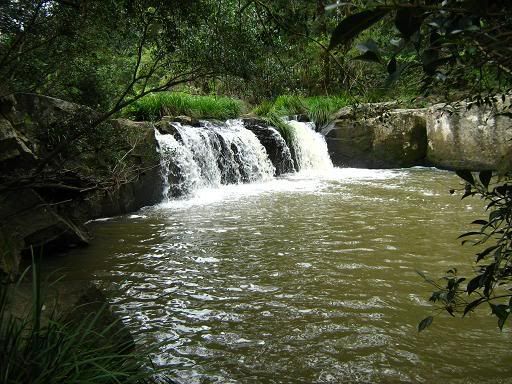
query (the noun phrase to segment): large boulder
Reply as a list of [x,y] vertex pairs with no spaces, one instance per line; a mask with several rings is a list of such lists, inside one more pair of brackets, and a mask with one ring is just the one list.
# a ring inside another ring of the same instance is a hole
[[468,170],[495,170],[501,167],[502,163],[510,157],[512,146],[512,120],[510,116],[510,99],[489,105],[484,103],[479,105],[462,102],[452,105],[437,104],[429,108],[426,115],[426,124],[428,139],[427,161],[436,167],[457,170],[463,169]]
[[59,214],[57,210],[32,189],[24,189],[15,191],[11,191],[0,194],[0,238],[1,246],[0,269],[9,273],[17,273],[22,251],[29,253],[34,252],[39,255],[41,248],[45,251],[58,248],[67,248],[87,244],[89,240],[88,233],[82,225],[65,216]]
[[34,165],[37,157],[29,147],[30,144],[28,139],[21,133],[17,131],[7,119],[0,117],[0,172],[5,173],[21,165],[26,168],[29,168]]
[[83,221],[101,217],[118,215],[138,210],[142,207],[156,204],[162,200],[163,181],[161,173],[158,143],[155,137],[155,129],[151,123],[135,122],[124,119],[117,119],[109,122],[112,129],[111,134],[125,138],[124,158],[118,164],[118,169],[114,168],[113,177],[114,183],[108,188],[97,190],[81,199],[74,207],[80,211]]
[[277,130],[261,119],[251,118],[245,118],[243,120],[245,128],[253,132],[264,147],[275,169],[276,176],[287,173],[294,172],[294,164],[292,159],[292,155],[285,141]]
[[426,153],[427,143],[424,110],[418,109],[389,109],[388,105],[379,105],[378,108],[365,110],[359,109],[352,112],[347,108],[339,112],[338,118],[328,127],[321,132],[325,135],[330,156],[335,166],[365,167],[372,168],[389,168],[408,167],[423,164]]
[[[21,252],[37,247],[47,251],[54,247],[71,246],[87,243],[89,237],[81,224],[87,220],[126,213],[162,201],[162,181],[160,170],[159,150],[153,125],[146,123],[137,123],[122,119],[113,120],[97,126],[88,124],[99,115],[88,108],[45,96],[26,94],[18,94],[0,99],[0,269],[10,272],[16,272]],[[61,153],[50,161],[43,169],[37,169],[38,161],[45,158],[60,142],[81,129],[87,129],[86,134],[70,141]]]

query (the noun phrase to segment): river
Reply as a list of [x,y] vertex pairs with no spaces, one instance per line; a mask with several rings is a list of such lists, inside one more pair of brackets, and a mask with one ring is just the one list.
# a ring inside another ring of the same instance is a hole
[[154,357],[155,364],[167,367],[169,376],[179,383],[423,383],[512,383],[511,335],[508,327],[501,333],[486,307],[463,319],[440,314],[428,330],[418,334],[417,323],[433,311],[427,299],[432,290],[415,271],[422,271],[436,278],[453,266],[463,273],[470,272],[475,251],[469,246],[461,246],[457,236],[471,228],[470,222],[483,216],[482,203],[476,199],[460,200],[460,192],[450,196],[449,188],[460,187],[460,179],[450,172],[426,168],[387,170],[335,169],[303,172],[254,183],[204,187],[188,197],[169,200],[131,215],[96,221],[89,225],[96,239],[91,246],[55,260],[55,265],[66,271],[69,279],[92,278],[106,290],[116,309],[136,336],[148,342],[164,342]]

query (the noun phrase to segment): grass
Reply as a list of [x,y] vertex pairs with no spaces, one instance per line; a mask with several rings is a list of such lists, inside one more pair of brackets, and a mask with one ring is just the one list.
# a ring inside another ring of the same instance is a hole
[[266,121],[272,126],[277,129],[282,137],[285,141],[290,151],[293,146],[294,135],[294,131],[293,127],[289,125],[286,121],[281,118],[283,117],[272,111],[270,111],[262,118]]
[[163,92],[149,95],[137,101],[131,105],[124,111],[124,115],[133,119],[146,121],[159,119],[163,116],[168,115],[174,117],[184,115],[198,119],[213,119],[224,120],[238,117],[244,112],[245,106],[243,102],[239,100],[225,97],[192,95],[180,92]]
[[20,317],[14,315],[11,309],[15,291],[19,285],[6,279],[0,280],[0,383],[98,383],[102,384],[121,383],[153,383],[151,372],[143,368],[143,365],[150,364],[148,354],[131,352],[119,347],[119,338],[113,330],[113,323],[106,326],[100,322],[101,311],[93,312],[79,319],[67,320],[44,306],[40,280],[37,266],[34,262],[32,266],[32,311]]
[[343,96],[325,96],[305,97],[293,95],[283,95],[278,97],[273,101],[265,101],[256,107],[252,112],[256,115],[262,117],[271,117],[273,121],[278,116],[282,117],[286,116],[303,115],[307,117],[310,121],[314,122],[318,129],[328,124],[332,119],[333,114],[341,108],[350,104],[350,98]]

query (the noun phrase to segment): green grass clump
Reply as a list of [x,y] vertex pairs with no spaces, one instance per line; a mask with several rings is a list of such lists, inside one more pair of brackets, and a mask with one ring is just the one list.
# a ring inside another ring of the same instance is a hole
[[284,116],[289,116],[305,114],[307,111],[307,107],[305,103],[305,98],[300,96],[292,95],[282,95],[277,97],[273,103],[271,110],[279,115]]
[[343,107],[349,105],[349,99],[342,97],[309,97],[305,99],[305,103],[307,106],[307,115],[310,121],[315,123],[316,127],[320,128],[330,123],[332,119],[333,114]]
[[293,144],[294,135],[294,131],[293,127],[288,124],[282,117],[273,111],[270,111],[262,118],[266,121],[272,126],[277,129],[289,148],[292,148]]
[[68,320],[60,317],[50,308],[45,308],[43,304],[39,274],[33,262],[32,295],[32,310],[24,314],[14,315],[12,309],[16,284],[4,278],[0,282],[0,382],[8,384],[21,383],[38,383],[42,384],[53,383],[92,383],[106,384],[121,383],[147,383],[154,382],[151,372],[142,367],[151,365],[148,355],[129,351],[125,343],[120,344],[120,338],[113,329],[114,323],[110,325],[100,324],[101,311],[91,313],[78,319]]
[[350,104],[350,98],[341,96],[326,96],[304,97],[293,95],[283,95],[278,97],[273,101],[265,101],[258,106],[252,111],[255,115],[269,118],[270,116],[274,122],[275,117],[279,117],[299,115],[305,115],[310,121],[314,122],[318,129],[328,124],[332,119],[334,113],[343,107]]
[[146,121],[158,119],[165,115],[174,116],[184,115],[198,119],[213,119],[224,120],[240,116],[243,112],[245,107],[243,102],[239,100],[225,97],[209,96],[200,96],[177,92],[162,92],[148,95],[136,101],[125,110],[124,115],[133,119]]

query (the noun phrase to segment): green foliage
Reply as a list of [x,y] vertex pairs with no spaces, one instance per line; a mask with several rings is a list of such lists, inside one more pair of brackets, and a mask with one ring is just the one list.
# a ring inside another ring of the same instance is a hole
[[[484,303],[489,304],[492,314],[498,321],[498,326],[501,330],[505,324],[512,309],[512,214],[512,174],[508,173],[501,176],[493,176],[491,171],[482,171],[477,174],[467,171],[456,172],[466,182],[463,198],[478,196],[486,201],[487,218],[473,221],[473,224],[480,229],[463,233],[459,238],[463,239],[462,244],[470,244],[481,249],[476,254],[475,260],[476,266],[474,275],[466,278],[458,276],[456,268],[449,270],[443,280],[442,284],[422,276],[436,288],[429,300],[438,305],[438,309],[447,311],[452,316],[459,313],[465,316]],[[420,325],[420,331],[426,327],[423,321]]]
[[293,95],[281,95],[272,102],[265,101],[256,107],[252,112],[257,115],[263,117],[271,117],[274,121],[276,117],[291,117],[297,115],[301,115],[305,116],[316,125],[317,130],[331,122],[333,114],[341,108],[350,104],[351,99],[343,96],[333,96],[329,97],[325,96],[308,97],[304,97]]
[[364,8],[342,20],[332,34],[329,49],[334,49],[349,43],[361,33],[376,24],[385,16],[393,23],[398,33],[386,42],[381,41],[378,45],[371,41],[359,45],[361,54],[353,59],[371,61],[382,64],[387,77],[387,86],[395,82],[405,73],[420,68],[423,73],[423,84],[422,91],[426,94],[433,92],[449,95],[458,92],[472,93],[491,88],[502,90],[511,85],[512,62],[509,55],[502,53],[509,50],[512,43],[511,32],[512,14],[506,1],[498,1],[481,2],[472,0],[464,1],[453,0],[441,1],[396,2],[392,4],[379,0],[366,3]]
[[283,117],[277,114],[273,111],[270,111],[263,117],[269,124],[277,129],[289,148],[293,148],[294,144],[294,131],[293,127],[286,122]]
[[209,96],[200,96],[177,92],[161,92],[163,93],[152,94],[140,99],[128,107],[124,112],[125,115],[135,119],[145,121],[158,119],[165,115],[172,116],[184,115],[195,118],[224,120],[239,117],[243,112],[245,107],[242,101],[225,97]]
[[341,108],[350,104],[350,99],[346,97],[338,96],[340,97],[309,97],[304,100],[307,106],[307,115],[310,121],[315,123],[316,127],[320,128],[330,123],[332,119],[333,114]]
[[112,346],[119,343],[115,335],[108,336],[112,325],[101,328],[98,323],[101,313],[92,313],[78,322],[62,319],[50,308],[45,308],[41,287],[40,275],[35,264],[31,267],[33,276],[32,311],[20,318],[15,316],[11,311],[13,299],[17,284],[4,280],[0,281],[0,382],[8,384],[25,383],[135,383],[152,382],[152,373],[144,369],[143,365],[151,364],[147,353],[125,352]]

